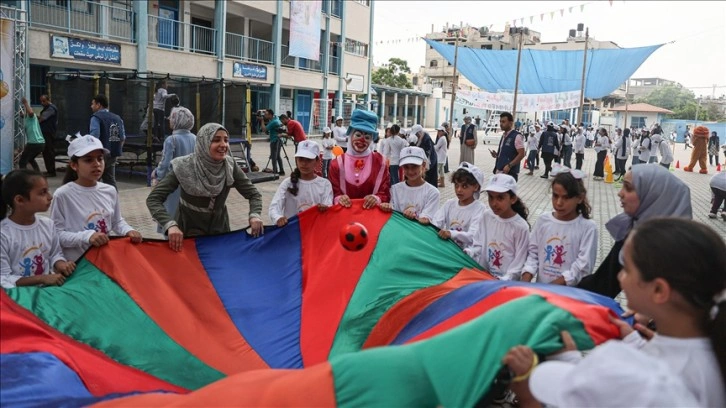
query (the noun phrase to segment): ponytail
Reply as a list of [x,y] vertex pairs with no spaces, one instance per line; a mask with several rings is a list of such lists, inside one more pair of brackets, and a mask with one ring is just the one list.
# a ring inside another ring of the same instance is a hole
[[292,171],[290,179],[291,181],[291,185],[292,186],[287,189],[293,196],[297,196],[298,190],[299,190],[298,185],[298,181],[301,175],[299,168],[295,168],[293,172]]
[[515,196],[517,199],[514,204],[511,205],[512,210],[520,216],[526,221],[528,217],[529,213],[528,209],[519,196],[516,196],[511,190],[508,192],[511,196]]

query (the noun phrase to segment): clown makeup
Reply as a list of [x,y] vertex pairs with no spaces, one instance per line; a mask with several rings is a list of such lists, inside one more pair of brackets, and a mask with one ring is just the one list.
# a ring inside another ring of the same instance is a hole
[[354,130],[351,135],[351,142],[352,146],[356,152],[361,153],[368,149],[369,146],[373,139],[373,135],[359,131],[360,130]]

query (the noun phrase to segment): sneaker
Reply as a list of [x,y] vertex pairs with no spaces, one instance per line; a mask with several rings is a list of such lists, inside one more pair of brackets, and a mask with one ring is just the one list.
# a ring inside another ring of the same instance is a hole
[[253,165],[251,169],[254,172],[259,172],[259,167],[257,165]]
[[547,179],[548,177],[548,175],[541,175],[540,178]]
[[539,169],[539,166],[535,166],[534,169],[537,170]]
[[262,172],[269,173],[273,173],[273,170],[269,168],[266,168],[262,170]]
[[[715,219],[717,218],[717,214],[715,213],[709,213],[708,216],[708,218]],[[723,212],[722,215],[723,217]]]

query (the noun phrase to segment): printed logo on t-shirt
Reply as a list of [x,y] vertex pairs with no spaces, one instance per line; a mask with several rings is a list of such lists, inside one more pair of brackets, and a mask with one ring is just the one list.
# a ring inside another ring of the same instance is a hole
[[105,214],[101,211],[93,211],[87,218],[85,223],[86,223],[85,229],[103,233],[108,235],[109,231],[109,226],[107,222],[107,218]]
[[23,277],[26,277],[44,274],[46,272],[45,261],[45,257],[43,253],[43,244],[29,246],[22,254],[22,260],[19,264],[18,270],[22,273]]
[[560,276],[562,273],[561,269],[567,261],[566,256],[568,252],[564,248],[568,245],[565,241],[566,237],[555,236],[547,240],[546,245],[544,248],[545,256],[543,262],[543,270],[544,274],[552,276]]
[[487,244],[487,249],[488,263],[491,273],[498,277],[501,277],[501,272],[503,257],[503,251],[500,246],[496,241],[492,241]]

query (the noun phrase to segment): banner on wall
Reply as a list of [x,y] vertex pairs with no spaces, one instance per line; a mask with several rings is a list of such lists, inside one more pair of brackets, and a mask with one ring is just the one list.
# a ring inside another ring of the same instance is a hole
[[319,61],[321,32],[320,26],[322,6],[322,0],[290,0],[290,28],[289,55],[316,61]]
[[106,43],[71,37],[50,34],[50,57],[57,58],[117,64],[121,64],[121,48],[118,44]]
[[13,98],[14,89],[14,62],[15,58],[14,45],[14,21],[6,19],[0,19],[0,173],[5,174],[12,170],[13,166],[14,142],[14,126],[15,102]]
[[[517,99],[517,112],[524,112],[529,113],[576,108],[580,106],[580,91],[568,91],[566,92],[540,94],[518,94]],[[456,103],[466,106],[479,109],[505,111],[510,111],[513,105],[514,93],[491,93],[479,91],[459,90],[456,93]]]

